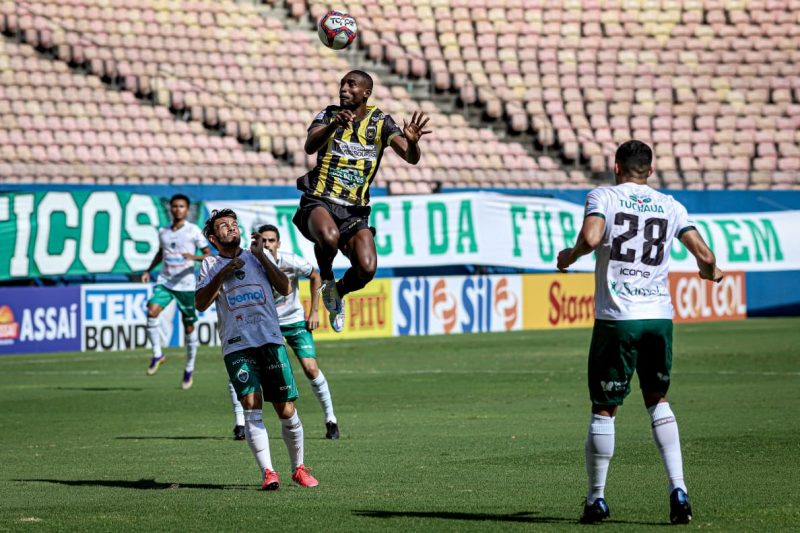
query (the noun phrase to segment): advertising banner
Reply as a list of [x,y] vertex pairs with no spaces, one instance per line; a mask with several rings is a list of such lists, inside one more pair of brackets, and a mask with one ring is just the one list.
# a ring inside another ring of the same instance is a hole
[[0,354],[34,353],[81,350],[81,324],[80,301],[81,291],[79,287],[19,287],[3,288],[0,292]]
[[[392,284],[390,279],[373,279],[363,290],[345,296],[346,308],[345,332],[348,338],[392,337],[392,307],[391,302]],[[319,311],[320,327],[314,331],[314,338],[318,340],[337,340],[342,338],[343,333],[336,333],[331,329],[328,318],[328,314],[320,298]],[[310,285],[308,281],[300,281],[300,291],[302,304],[308,314],[310,307]]]
[[[554,271],[557,252],[574,244],[583,219],[583,205],[550,198],[507,195],[485,192],[381,197],[372,201],[371,224],[377,229],[376,246],[381,267],[415,267],[471,264],[501,266]],[[800,246],[793,246],[796,224],[800,211],[698,215],[690,214],[698,230],[714,251],[722,270],[767,271],[800,269]],[[206,203],[208,209],[233,208],[239,216],[244,230],[248,232],[267,222],[279,227],[284,248],[313,261],[313,245],[302,237],[291,222],[298,204],[295,200],[268,201],[246,200]],[[696,263],[680,242],[674,240],[671,270],[689,272],[696,271]],[[590,255],[582,258],[572,268],[577,271],[592,271],[595,263]],[[347,267],[347,261],[340,253],[334,266]],[[642,216],[648,218],[657,206],[648,205]]]
[[[83,317],[83,335],[81,347],[82,351],[115,351],[147,348],[149,345],[147,337],[147,302],[151,294],[152,284],[98,284],[81,286],[81,297]],[[182,333],[179,314],[169,309],[176,307],[174,302],[167,307],[162,315],[161,326],[162,346],[179,346]]]
[[522,277],[524,309],[524,329],[571,328],[581,328],[592,327],[594,322],[594,275],[589,273],[568,273],[570,274],[538,275],[526,275]]
[[509,276],[494,275],[486,276],[409,277],[392,279],[392,301],[395,336],[506,331],[522,329],[523,319],[521,295],[521,276],[515,275]]
[[159,247],[158,227],[168,222],[168,215],[159,198],[126,192],[98,191],[94,192],[62,192],[6,193],[0,194],[0,280],[87,274],[140,272],[146,268]]
[[742,272],[725,272],[725,276],[720,283],[713,283],[699,278],[697,274],[675,273],[670,274],[670,287],[674,310],[674,322],[690,322],[732,320],[744,320],[747,314],[746,295],[746,275]]

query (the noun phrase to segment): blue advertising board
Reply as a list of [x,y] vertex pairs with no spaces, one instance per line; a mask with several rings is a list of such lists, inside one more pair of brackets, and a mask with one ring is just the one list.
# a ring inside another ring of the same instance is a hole
[[67,287],[19,287],[3,288],[0,292],[0,354],[34,353],[81,350],[82,318],[80,307],[81,289],[77,285]]

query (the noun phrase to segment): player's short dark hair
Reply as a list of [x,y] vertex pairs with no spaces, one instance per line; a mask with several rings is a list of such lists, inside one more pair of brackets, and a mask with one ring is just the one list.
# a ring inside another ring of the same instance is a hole
[[619,165],[620,169],[621,175],[641,179],[647,178],[652,165],[653,155],[651,148],[646,144],[637,140],[630,140],[620,145],[616,151],[615,162]]
[[280,240],[280,233],[277,227],[271,224],[263,224],[265,225],[261,225],[258,229],[258,233],[262,233],[266,231],[270,231],[275,233],[278,240]]
[[212,211],[210,217],[206,221],[203,230],[203,234],[207,240],[214,234],[214,226],[216,221],[222,218],[226,218],[228,217],[238,221],[236,213],[232,209],[224,208],[226,209],[214,210]]
[[371,91],[374,85],[372,77],[367,73],[363,71],[359,70],[352,70],[347,74],[353,74],[359,77],[365,81],[366,88]]
[[173,202],[177,200],[182,200],[186,202],[187,206],[191,205],[191,203],[189,197],[183,194],[179,193],[172,196],[169,201],[169,205],[172,205]]

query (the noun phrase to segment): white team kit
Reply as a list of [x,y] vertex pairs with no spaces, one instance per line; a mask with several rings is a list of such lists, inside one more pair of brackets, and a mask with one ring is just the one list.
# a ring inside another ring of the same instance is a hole
[[[249,250],[243,250],[239,256],[245,263],[243,267],[226,276],[216,301],[220,340],[222,344],[223,355],[248,348],[258,347],[268,344],[284,344],[274,303],[272,286],[261,263]],[[197,288],[201,289],[210,283],[217,273],[233,259],[221,256],[209,256],[203,260],[197,282]],[[266,253],[267,259],[274,262],[270,254]]]
[[605,186],[594,189],[587,195],[585,215],[599,215],[605,218],[605,235],[597,250],[595,285],[596,318],[606,320],[672,319],[673,315],[668,278],[670,255],[673,239],[694,227],[684,206],[674,199],[644,184],[626,183],[614,186]]
[[292,253],[278,252],[278,257],[276,264],[285,275],[289,278],[293,289],[291,294],[287,296],[281,295],[276,292],[273,294],[278,314],[278,318],[281,325],[294,324],[305,320],[305,312],[300,299],[299,292],[299,281],[300,277],[306,278],[310,277],[314,269],[312,264],[298,255]]
[[156,282],[174,291],[195,291],[194,260],[188,259],[183,256],[184,253],[195,254],[197,250],[210,247],[199,226],[186,221],[179,229],[173,230],[171,226],[164,227],[159,230],[159,241],[163,256],[162,261],[163,265]]

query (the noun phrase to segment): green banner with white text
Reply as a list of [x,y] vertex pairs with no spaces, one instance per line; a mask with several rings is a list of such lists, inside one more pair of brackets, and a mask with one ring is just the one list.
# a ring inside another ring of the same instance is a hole
[[[480,192],[413,196],[396,196],[373,198],[371,223],[377,230],[375,241],[381,267],[414,267],[460,265],[489,265],[553,271],[558,251],[574,244],[583,219],[583,205],[547,198]],[[796,238],[800,211],[712,214],[690,214],[690,218],[716,254],[721,268],[745,271],[800,270],[800,249]],[[270,201],[247,200],[243,201],[211,201],[206,203],[207,209],[232,208],[238,213],[244,234],[266,223],[275,224],[281,232],[282,248],[314,261],[313,246],[299,234],[292,221],[298,202],[291,200]],[[675,240],[671,254],[673,271],[695,272],[697,268],[694,260],[679,241]],[[579,271],[592,271],[595,265],[590,254],[582,258],[572,269]],[[333,266],[346,267],[349,263],[340,253]]]
[[48,192],[0,194],[0,281],[12,279],[96,274],[140,272],[148,266],[159,247],[158,228],[170,220],[161,198],[126,192],[98,191],[93,192]]

